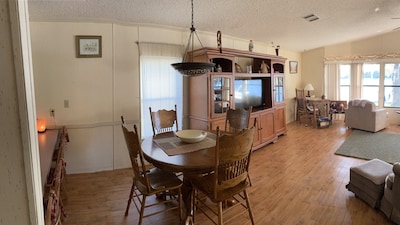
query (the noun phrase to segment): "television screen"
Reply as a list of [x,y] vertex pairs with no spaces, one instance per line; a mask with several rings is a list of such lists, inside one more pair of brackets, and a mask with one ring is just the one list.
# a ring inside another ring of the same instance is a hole
[[234,95],[235,103],[235,108],[249,108],[250,106],[255,107],[262,106],[263,104],[262,80],[263,79],[237,79],[234,84],[235,92],[235,97]]

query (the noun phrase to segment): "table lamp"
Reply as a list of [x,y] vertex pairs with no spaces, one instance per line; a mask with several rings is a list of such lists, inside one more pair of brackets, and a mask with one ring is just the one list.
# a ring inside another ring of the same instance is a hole
[[37,119],[37,130],[40,134],[41,133],[46,131],[46,123],[45,119],[39,119],[41,118]]
[[314,89],[312,85],[313,84],[308,83],[305,87],[304,89],[308,91],[308,93],[306,97],[310,97],[310,91],[314,91]]

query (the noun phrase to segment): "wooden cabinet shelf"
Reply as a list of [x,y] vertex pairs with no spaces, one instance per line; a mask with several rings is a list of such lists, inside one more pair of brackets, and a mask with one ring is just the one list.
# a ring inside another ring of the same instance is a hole
[[215,130],[218,125],[222,130],[224,126],[227,108],[246,108],[252,105],[253,111],[250,117],[257,118],[257,130],[254,143],[254,150],[277,140],[279,135],[286,134],[286,128],[285,111],[286,105],[284,100],[285,76],[285,66],[286,58],[278,56],[224,48],[221,54],[217,48],[201,48],[190,53],[193,57],[194,61],[203,62],[212,62],[216,64],[215,68],[205,76],[194,77],[189,79],[189,120],[191,129]]

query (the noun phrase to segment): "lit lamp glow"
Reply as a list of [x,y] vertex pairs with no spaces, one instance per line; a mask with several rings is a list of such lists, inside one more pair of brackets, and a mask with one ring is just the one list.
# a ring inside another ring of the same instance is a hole
[[313,84],[308,83],[305,87],[304,89],[308,91],[308,93],[306,97],[310,97],[310,91],[314,91],[314,89],[312,85]]
[[37,131],[40,132],[45,132],[46,130],[46,121],[43,119],[37,119]]

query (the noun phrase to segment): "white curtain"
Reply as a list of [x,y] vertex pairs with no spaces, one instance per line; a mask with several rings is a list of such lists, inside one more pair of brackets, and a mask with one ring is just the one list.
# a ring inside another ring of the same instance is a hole
[[334,63],[328,63],[326,64],[325,65],[325,73],[324,84],[325,88],[324,89],[326,94],[327,99],[338,100],[339,100],[340,95],[339,90],[339,85],[340,79],[339,68],[338,64]]
[[353,63],[351,66],[351,75],[352,73],[351,80],[350,99],[359,98],[361,97],[361,93],[362,73],[363,75],[362,68],[363,63]]
[[[325,76],[324,80],[325,92],[328,99],[333,99],[340,100],[340,70],[339,68],[340,64],[349,64],[349,62],[326,62],[325,65]],[[351,72],[350,95],[350,99],[356,98],[360,98],[361,94],[361,90],[362,68],[362,63],[356,62],[350,62],[351,68]]]
[[182,60],[182,56],[183,46],[155,43],[139,43],[140,59],[141,113],[141,138],[148,137],[153,135],[150,117],[149,106],[154,111],[161,109],[174,109],[174,105],[177,104],[177,112],[179,129],[181,129],[182,123],[183,86],[183,78],[171,65],[172,63],[181,62]]

